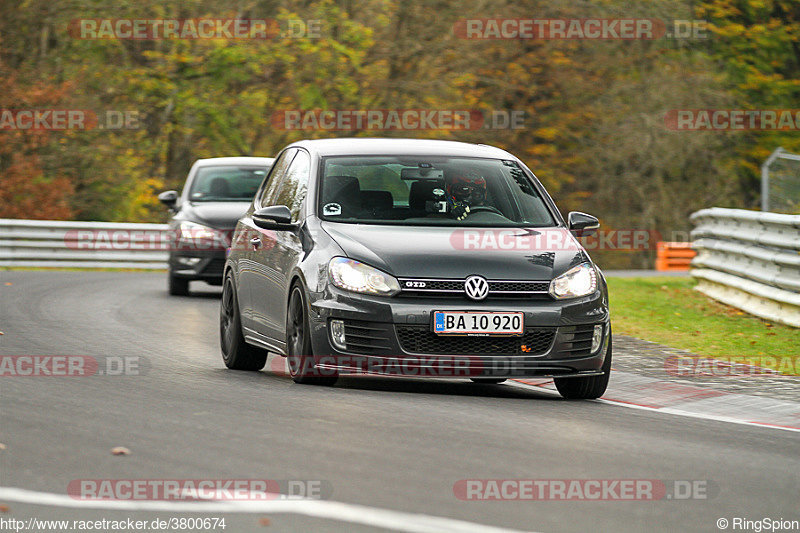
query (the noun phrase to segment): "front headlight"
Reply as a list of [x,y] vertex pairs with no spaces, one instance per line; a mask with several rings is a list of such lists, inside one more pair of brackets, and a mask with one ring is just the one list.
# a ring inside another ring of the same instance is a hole
[[362,293],[392,296],[401,290],[399,284],[395,278],[379,270],[360,262],[342,257],[334,257],[329,264],[329,272],[330,278],[335,286],[347,290]]
[[171,234],[170,239],[173,251],[191,251],[223,250],[228,247],[228,241],[224,231],[214,229],[197,223],[186,221],[181,221],[177,230]]
[[549,291],[550,295],[557,299],[562,299],[579,297],[588,295],[594,293],[597,288],[596,272],[593,266],[588,263],[584,263],[573,268],[551,281]]
[[180,223],[179,229],[180,239],[188,241],[195,240],[209,240],[213,241],[217,239],[217,231],[209,227],[189,221],[184,221]]

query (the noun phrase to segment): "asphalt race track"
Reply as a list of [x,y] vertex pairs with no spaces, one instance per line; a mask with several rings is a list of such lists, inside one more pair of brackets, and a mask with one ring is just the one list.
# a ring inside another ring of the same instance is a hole
[[[55,519],[78,520],[226,517],[226,531],[484,531],[484,526],[525,531],[718,531],[718,518],[748,520],[800,518],[800,437],[799,433],[634,409],[602,402],[568,402],[549,392],[513,383],[493,386],[457,381],[349,377],[330,388],[299,385],[277,372],[234,372],[224,368],[218,348],[219,289],[196,283],[192,297],[168,297],[164,273],[4,271],[0,277],[0,356],[89,356],[99,361],[135,361],[138,369],[125,375],[66,377],[3,375],[0,379],[0,489],[0,520]],[[71,480],[256,479],[314,482],[323,489],[322,499],[222,502],[107,501],[95,508],[67,494]],[[675,480],[701,483],[706,497],[624,501],[466,501],[458,498],[453,488],[466,479],[604,480],[659,480],[671,488]],[[110,450],[120,445],[130,450],[130,455],[113,455]]]

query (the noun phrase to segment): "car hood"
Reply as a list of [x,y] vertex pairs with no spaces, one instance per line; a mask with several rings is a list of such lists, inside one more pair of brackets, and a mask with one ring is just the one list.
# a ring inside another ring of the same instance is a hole
[[199,202],[184,204],[182,208],[184,217],[188,220],[219,229],[231,229],[235,227],[237,222],[246,212],[250,206],[250,202]]
[[496,228],[490,229],[472,228],[410,227],[336,223],[324,221],[321,225],[350,258],[367,263],[398,277],[437,278],[463,278],[475,274],[491,279],[550,280],[576,265],[588,260],[588,256],[566,228]]

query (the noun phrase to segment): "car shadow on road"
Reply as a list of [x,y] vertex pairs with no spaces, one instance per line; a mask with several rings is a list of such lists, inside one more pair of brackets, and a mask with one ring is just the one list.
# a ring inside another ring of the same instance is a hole
[[215,374],[225,375],[226,379],[235,379],[240,382],[254,384],[262,381],[271,382],[278,381],[289,384],[293,392],[300,392],[304,390],[311,392],[326,392],[363,391],[390,392],[412,394],[434,394],[446,396],[465,396],[495,398],[530,399],[556,401],[564,401],[561,397],[550,392],[518,387],[510,380],[500,384],[480,384],[465,380],[438,379],[434,378],[428,379],[358,375],[341,375],[333,387],[298,384],[293,383],[288,373],[280,369],[274,362],[277,356],[271,356],[265,369],[259,372],[245,372],[222,369],[215,370]]
[[221,298],[222,292],[222,288],[213,287],[209,287],[201,290],[194,289],[190,289],[189,293],[188,298],[204,298],[217,299]]
[[466,396],[550,400],[561,401],[561,398],[550,393],[531,390],[516,387],[507,382],[500,384],[479,384],[468,381],[454,380],[404,378],[353,376],[341,376],[335,385],[335,389],[377,391],[419,394],[435,394],[459,396]]
[[215,287],[209,287],[202,290],[191,289],[188,295],[182,296],[169,295],[166,291],[162,291],[161,295],[165,298],[171,301],[189,301],[199,299],[220,299],[222,294],[222,290]]

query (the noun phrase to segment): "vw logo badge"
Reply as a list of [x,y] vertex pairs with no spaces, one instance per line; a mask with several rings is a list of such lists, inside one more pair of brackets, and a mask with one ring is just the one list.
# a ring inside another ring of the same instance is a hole
[[489,285],[487,281],[484,277],[477,275],[466,277],[464,289],[468,297],[474,300],[481,300],[487,297],[489,290]]

